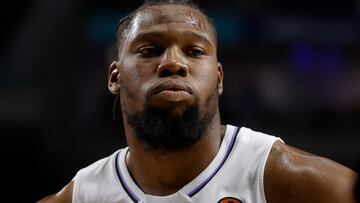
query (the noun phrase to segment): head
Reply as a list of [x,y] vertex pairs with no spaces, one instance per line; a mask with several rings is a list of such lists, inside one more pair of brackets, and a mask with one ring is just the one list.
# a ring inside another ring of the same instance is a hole
[[120,96],[120,102],[124,119],[125,132],[132,134],[150,150],[176,151],[189,147],[202,138],[209,126],[216,122],[220,122],[218,106],[218,96],[222,94],[223,88],[223,72],[221,64],[217,61],[217,46],[215,29],[211,19],[204,14],[196,5],[189,1],[170,1],[147,1],[131,14],[120,21],[117,33],[118,58],[110,65],[108,86],[112,93]]

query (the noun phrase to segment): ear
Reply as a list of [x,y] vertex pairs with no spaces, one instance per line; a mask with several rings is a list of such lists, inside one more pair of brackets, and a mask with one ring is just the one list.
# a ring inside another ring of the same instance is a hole
[[120,74],[118,68],[118,63],[119,62],[116,61],[112,62],[109,68],[108,79],[108,88],[110,92],[116,95],[120,94]]
[[217,69],[218,85],[218,95],[221,95],[223,92],[223,79],[224,77],[223,68],[221,64],[221,63],[218,62]]

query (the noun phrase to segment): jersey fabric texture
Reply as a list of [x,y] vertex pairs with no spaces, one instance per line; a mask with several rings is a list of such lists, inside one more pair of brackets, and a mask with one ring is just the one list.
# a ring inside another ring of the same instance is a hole
[[157,196],[146,194],[138,187],[132,178],[127,168],[125,159],[128,149],[128,147],[117,151],[108,157],[102,159],[79,171],[74,178],[73,197],[73,203],[132,203],[136,202],[145,203],[223,203],[227,202],[240,203],[266,203],[264,188],[264,170],[267,158],[274,142],[281,139],[262,133],[253,131],[245,127],[239,128],[231,125],[227,125],[224,137],[218,152],[210,164],[194,179],[177,192],[167,196]]

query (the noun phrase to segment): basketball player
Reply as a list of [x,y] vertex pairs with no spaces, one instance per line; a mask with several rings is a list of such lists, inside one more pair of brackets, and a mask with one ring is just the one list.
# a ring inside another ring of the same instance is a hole
[[78,172],[72,181],[59,192],[44,199],[39,202],[110,203],[130,203],[134,202],[153,203],[270,203],[356,203],[354,191],[357,174],[351,170],[328,159],[316,156],[287,145],[279,138],[257,132],[247,128],[221,124],[218,105],[218,97],[223,93],[223,69],[217,58],[217,46],[216,33],[212,21],[197,7],[189,1],[159,1],[148,1],[130,15],[121,20],[118,30],[118,59],[109,66],[108,89],[120,98],[125,131],[128,147],[115,152],[111,155],[94,163]]

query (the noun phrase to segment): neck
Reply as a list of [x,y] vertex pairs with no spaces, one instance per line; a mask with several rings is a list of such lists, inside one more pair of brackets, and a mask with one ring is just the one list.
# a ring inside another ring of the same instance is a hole
[[174,152],[152,151],[148,151],[144,145],[137,141],[131,129],[125,127],[126,136],[129,147],[129,152],[126,160],[129,170],[138,186],[147,194],[163,196],[172,194],[179,190],[202,172],[210,163],[214,158],[218,152],[225,129],[221,126],[219,114],[216,114],[208,126],[200,140],[192,146],[186,149]]

